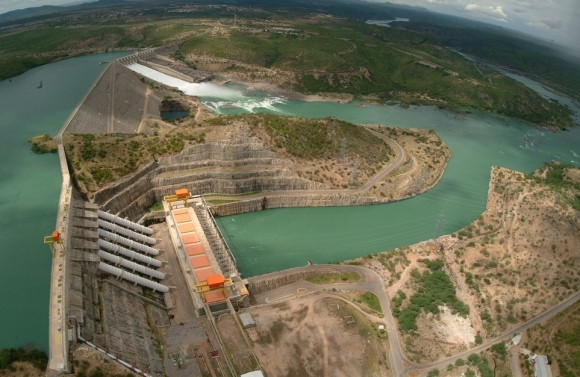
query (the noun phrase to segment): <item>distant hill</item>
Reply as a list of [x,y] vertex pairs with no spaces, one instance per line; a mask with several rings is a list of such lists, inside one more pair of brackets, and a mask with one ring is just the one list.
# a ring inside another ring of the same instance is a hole
[[67,5],[59,6],[46,5],[37,7],[33,7],[11,11],[1,14],[0,15],[0,24],[33,18],[45,16],[55,15],[62,12],[80,9],[88,9],[92,8],[113,6],[126,3],[126,0],[100,0],[96,1],[92,0],[88,0],[84,2],[75,2]]
[[46,6],[35,7],[15,10],[0,14],[0,23],[15,21],[21,19],[39,16],[53,14],[61,11],[65,8],[61,6],[56,6],[44,5]]

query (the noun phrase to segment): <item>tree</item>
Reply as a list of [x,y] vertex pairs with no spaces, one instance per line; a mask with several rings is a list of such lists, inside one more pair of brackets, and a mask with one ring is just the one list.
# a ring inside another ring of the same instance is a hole
[[501,342],[501,343],[494,344],[491,348],[491,352],[492,352],[500,357],[502,360],[506,358],[507,352],[505,344],[505,342]]
[[431,370],[428,374],[428,377],[434,377],[439,376],[440,372],[438,369],[433,369],[435,370]]
[[468,358],[469,362],[473,365],[475,365],[479,363],[480,359],[479,355],[475,354],[470,354]]

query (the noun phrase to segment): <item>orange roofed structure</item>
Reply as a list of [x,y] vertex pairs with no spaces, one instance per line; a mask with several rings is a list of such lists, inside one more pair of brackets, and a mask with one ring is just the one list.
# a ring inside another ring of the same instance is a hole
[[187,189],[176,189],[175,192],[175,196],[176,194],[177,198],[181,198],[179,199],[185,198],[189,196],[189,193]]
[[224,286],[225,281],[223,276],[221,275],[214,275],[212,276],[208,276],[206,280],[207,284],[210,289],[214,289],[219,288]]

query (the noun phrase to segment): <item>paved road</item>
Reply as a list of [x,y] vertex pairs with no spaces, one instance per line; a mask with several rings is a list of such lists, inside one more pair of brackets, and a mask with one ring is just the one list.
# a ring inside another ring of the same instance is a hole
[[[248,200],[282,196],[301,195],[317,195],[340,194],[358,194],[366,191],[402,164],[405,158],[405,151],[399,144],[392,139],[376,131],[368,130],[370,132],[386,141],[395,151],[397,156],[394,161],[389,164],[382,170],[361,187],[354,189],[335,189],[313,190],[285,190],[266,192],[262,192],[250,195],[245,195],[240,197],[241,200]],[[225,195],[205,195],[205,199],[220,200],[225,200],[232,199],[231,195],[223,196]]]
[[423,365],[411,362],[407,359],[402,351],[397,330],[397,325],[392,315],[389,299],[384,288],[384,284],[380,276],[371,270],[360,266],[340,265],[316,265],[296,268],[260,276],[260,279],[282,276],[297,272],[320,268],[326,268],[343,271],[357,271],[363,278],[357,283],[342,283],[322,285],[313,284],[303,281],[255,296],[258,304],[265,304],[287,299],[298,294],[296,290],[302,288],[311,292],[322,291],[329,288],[340,290],[360,290],[372,292],[379,298],[384,315],[390,347],[390,361],[394,377],[407,377],[410,371],[420,372],[414,375],[418,377],[426,376],[429,370],[436,369],[443,369],[460,358],[465,359],[470,355],[487,349],[498,342],[510,340],[515,333],[520,333],[553,316],[569,307],[580,299],[580,291],[549,310],[511,330],[507,331],[495,338],[489,340],[484,343],[469,350],[433,363]]
[[115,93],[115,62],[110,64],[111,72],[110,88],[109,95],[108,116],[107,133],[114,133],[114,123]]

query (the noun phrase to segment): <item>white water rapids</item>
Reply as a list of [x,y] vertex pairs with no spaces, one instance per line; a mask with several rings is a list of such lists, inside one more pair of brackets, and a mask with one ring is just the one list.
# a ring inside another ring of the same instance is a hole
[[222,113],[222,109],[233,108],[240,108],[252,113],[257,109],[266,109],[276,112],[282,112],[274,105],[286,103],[285,97],[275,96],[262,97],[246,96],[241,90],[211,83],[192,83],[176,78],[139,64],[131,64],[126,67],[150,79],[171,87],[175,87],[187,95],[195,96],[203,98],[203,104],[218,114]]

